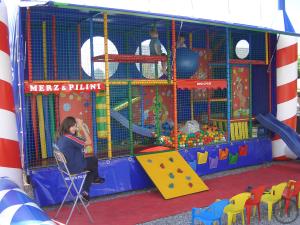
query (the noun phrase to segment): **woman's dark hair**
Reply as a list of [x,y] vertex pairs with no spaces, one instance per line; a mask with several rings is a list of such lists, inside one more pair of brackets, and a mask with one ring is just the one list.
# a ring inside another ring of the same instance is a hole
[[74,126],[76,123],[76,121],[74,117],[68,116],[70,117],[66,117],[62,122],[59,129],[57,134],[57,138],[64,135],[69,133],[69,131],[70,127]]

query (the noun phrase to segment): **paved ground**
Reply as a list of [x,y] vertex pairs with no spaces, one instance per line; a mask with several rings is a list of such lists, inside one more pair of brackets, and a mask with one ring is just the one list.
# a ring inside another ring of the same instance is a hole
[[[145,223],[139,224],[137,225],[186,225],[191,224],[191,211],[187,211],[189,212],[184,212],[179,214],[151,221]],[[269,222],[267,219],[267,209],[266,205],[261,204],[261,215],[262,217],[260,223],[258,220],[257,214],[256,216],[251,218],[251,225],[258,225],[256,224],[265,225],[271,225],[269,224],[275,225],[284,224],[282,223],[278,222],[273,216],[271,221]],[[236,174],[241,173],[248,170],[254,169],[260,167],[267,167],[275,163],[285,163],[283,162],[272,162],[272,163],[244,168],[242,168],[234,170],[222,172],[202,177],[204,179],[202,180],[210,179],[216,177],[223,176],[231,174]],[[294,222],[290,223],[285,223],[285,224],[296,225],[300,225],[300,216],[298,216],[296,220]],[[226,215],[223,215],[222,220],[222,224],[227,224],[227,219]],[[239,215],[237,218],[237,222],[234,224],[238,224],[238,225],[242,224],[241,218]],[[197,220],[195,224],[200,224],[202,223],[197,222]],[[296,214],[292,213],[291,216]]]
[[[186,212],[180,214],[152,221],[146,223],[140,224],[138,225],[186,225],[191,224],[191,212]],[[272,220],[269,223],[267,220],[267,208],[263,206],[262,205],[261,212],[262,217],[261,222],[259,222],[257,216],[251,218],[251,225],[258,225],[256,224],[265,225],[271,225],[269,224],[275,225],[284,224],[275,220],[273,216]],[[295,221],[291,223],[288,224],[292,225],[299,225],[300,223],[300,217],[297,217],[299,218]],[[227,219],[225,215],[224,215],[222,219],[222,224],[227,224]],[[242,222],[240,216],[238,216],[236,225],[238,225],[242,224]],[[200,224],[199,221],[198,223],[194,223],[196,224]]]
[[[137,225],[186,225],[191,224],[191,211],[187,211],[189,212],[184,212],[179,214],[151,221]],[[204,180],[210,179],[214,178],[233,174],[237,174],[260,167],[267,167],[273,164],[277,163],[285,163],[283,162],[274,162],[266,164],[257,166],[253,166],[244,168],[222,172],[217,173],[210,175],[208,175],[201,177]],[[257,216],[251,218],[251,225],[258,224],[263,225],[272,224],[277,225],[282,223],[277,222],[273,216],[272,221],[268,222],[267,219],[267,209],[265,205],[261,205],[261,211],[262,219],[259,223]],[[91,200],[92,202],[103,201],[116,198],[123,196],[132,195],[143,192],[155,191],[154,187],[153,189],[144,190],[131,192],[123,193],[107,196],[96,198]],[[29,196],[32,196],[32,190],[30,185],[25,185],[25,189]],[[300,225],[300,218],[298,217],[296,221],[287,224],[296,225]],[[225,214],[222,219],[222,224],[227,224],[227,218]],[[240,216],[237,216],[237,224],[242,224]],[[200,224],[199,222],[195,224]],[[52,208],[54,207],[49,207]]]

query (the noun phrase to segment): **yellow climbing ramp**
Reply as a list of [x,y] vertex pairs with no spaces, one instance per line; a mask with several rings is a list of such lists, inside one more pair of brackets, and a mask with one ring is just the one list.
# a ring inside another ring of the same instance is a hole
[[151,154],[136,156],[137,159],[148,175],[165,199],[169,199],[181,196],[199,192],[208,190],[208,188],[200,178],[189,165],[176,150],[171,152],[166,152]]

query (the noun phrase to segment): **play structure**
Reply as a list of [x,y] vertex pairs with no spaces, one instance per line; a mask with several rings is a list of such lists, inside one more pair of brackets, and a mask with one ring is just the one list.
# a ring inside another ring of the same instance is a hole
[[[82,23],[77,16],[64,22],[58,21],[66,15],[60,9],[52,8],[53,13],[46,18],[41,8],[23,11],[27,37],[31,40],[27,44],[29,57],[28,70],[25,76],[25,109],[26,127],[31,128],[26,131],[26,147],[31,150],[26,153],[26,164],[30,167],[39,166],[48,159],[53,157],[51,145],[55,139],[55,132],[61,120],[70,114],[84,120],[93,138],[93,144],[88,152],[109,159],[118,156],[135,155],[152,146],[166,146],[173,150],[187,149],[239,140],[246,140],[252,137],[252,129],[253,123],[252,112],[255,105],[251,103],[252,93],[252,75],[250,71],[263,66],[267,69],[267,46],[261,44],[272,38],[263,33],[233,30],[227,31],[223,28],[185,23],[179,29],[179,22],[143,18],[143,23],[139,22],[139,17],[119,16],[111,18],[119,22],[111,23],[108,15],[101,16],[103,23],[94,22],[99,16],[87,18],[82,14]],[[162,56],[149,55],[149,32],[153,28],[159,32],[161,42],[165,45],[167,54]],[[238,59],[233,50],[226,50],[242,39],[251,40],[255,48],[247,60]],[[82,61],[87,61],[83,56],[82,39],[90,43],[89,55],[91,59],[89,75],[85,72]],[[187,48],[176,48],[176,42],[179,33],[186,36]],[[120,29],[125,20],[132,20],[131,24],[124,28],[124,39],[118,40]],[[110,54],[108,40],[116,46],[120,54]],[[64,39],[64,26],[68,26],[72,39]],[[167,65],[167,74],[162,74],[162,61]],[[94,55],[98,46],[102,51],[99,55]],[[73,55],[68,60],[63,56],[67,53]],[[100,35],[105,42],[95,42]],[[70,51],[61,47],[70,45]],[[40,43],[36,48],[34,43]]]
[[[152,185],[151,179],[166,199],[209,189],[198,176],[224,170],[263,163],[272,160],[272,156],[278,158],[296,158],[300,153],[297,144],[299,142],[293,129],[285,127],[284,123],[295,129],[295,114],[291,113],[296,99],[295,76],[284,77],[285,66],[291,71],[289,64],[295,64],[295,41],[293,37],[277,36],[276,32],[268,32],[257,29],[243,29],[183,20],[176,18],[119,13],[93,8],[86,10],[66,4],[48,4],[20,9],[20,32],[23,38],[18,45],[22,56],[19,81],[21,83],[19,101],[23,104],[17,117],[21,118],[24,168],[34,187],[34,193],[37,200],[41,205],[57,204],[62,200],[62,196],[58,194],[64,187],[55,165],[52,146],[55,141],[56,133],[61,121],[67,116],[74,116],[83,120],[90,133],[93,143],[85,149],[86,155],[94,155],[99,159],[100,173],[108,179],[102,186],[92,185],[91,197],[148,187]],[[151,49],[150,31],[156,31],[161,44],[161,54],[154,55]],[[266,132],[260,132],[263,126],[280,135],[275,137]],[[178,39],[186,42],[179,46]],[[286,55],[290,56],[288,61],[283,59]],[[277,115],[277,119],[272,118],[270,114]],[[178,183],[186,187],[177,187]],[[292,54],[287,53],[292,47]],[[44,179],[51,174],[51,179]]]

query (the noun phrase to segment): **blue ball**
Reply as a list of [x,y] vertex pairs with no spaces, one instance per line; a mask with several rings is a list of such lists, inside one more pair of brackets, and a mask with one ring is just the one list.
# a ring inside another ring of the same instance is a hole
[[176,51],[176,62],[177,76],[178,78],[182,78],[184,79],[189,78],[197,71],[199,64],[199,55],[198,53],[193,51],[188,48],[178,48]]

